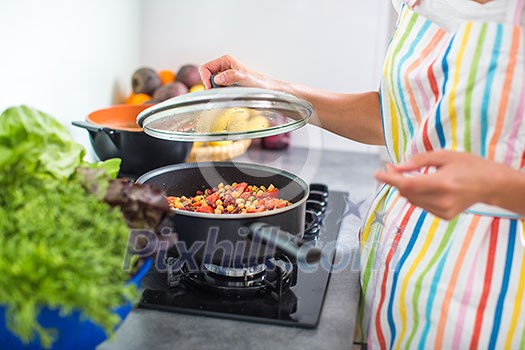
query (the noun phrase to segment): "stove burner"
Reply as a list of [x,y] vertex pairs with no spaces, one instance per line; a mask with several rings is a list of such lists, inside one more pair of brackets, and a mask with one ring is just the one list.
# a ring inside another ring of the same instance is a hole
[[[313,269],[304,269],[301,264],[283,255],[269,260],[264,264],[237,268],[209,264],[196,271],[186,266],[175,256],[167,257],[167,271],[151,271],[142,282],[145,287],[138,307],[160,310],[242,320],[312,328],[316,327],[319,321],[325,294],[335,257],[335,249],[327,249],[324,263],[310,265]],[[310,195],[306,206],[305,229],[303,238],[309,245],[319,247],[330,247],[331,242],[337,242],[342,218],[347,204],[348,193],[333,191],[328,192],[326,185],[318,184],[310,184]]]
[[[293,276],[297,269],[287,256],[282,255],[275,258],[270,259],[267,263],[248,268],[226,268],[211,264],[206,264],[204,269],[198,272],[190,271],[184,266],[175,271],[168,272],[168,285],[173,288],[177,288],[181,287],[181,282],[184,287],[194,288],[203,291],[211,292],[231,296],[248,296],[261,295],[270,292],[275,292],[277,299],[281,297],[283,292],[287,290],[295,284],[296,280]],[[172,263],[168,266],[177,266],[177,264]]]
[[266,270],[267,266],[263,264],[247,267],[238,268],[228,267],[223,267],[213,264],[203,264],[204,269],[214,274],[227,277],[234,277],[245,278],[252,277],[258,275],[262,273]]

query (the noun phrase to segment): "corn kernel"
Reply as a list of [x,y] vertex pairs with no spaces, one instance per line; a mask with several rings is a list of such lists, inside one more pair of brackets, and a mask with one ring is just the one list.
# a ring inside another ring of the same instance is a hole
[[221,214],[222,212],[222,210],[216,209],[214,211],[215,214]]
[[216,209],[221,211],[225,210],[224,209],[223,205],[217,205]]
[[241,195],[237,192],[235,191],[233,193],[232,191],[232,196],[233,198],[237,198]]
[[234,209],[233,205],[228,205],[226,209],[227,211],[231,213]]
[[274,185],[272,184],[270,184],[268,188],[269,191],[271,191],[275,189]]
[[218,206],[223,204],[222,200],[218,199],[218,200],[214,203]]
[[222,183],[223,182],[219,183],[218,187],[219,189],[224,188],[224,184]]
[[243,209],[244,208],[244,204],[242,203],[240,203],[236,206],[240,209]]
[[236,204],[243,203],[246,201],[242,198],[237,198],[235,202]]

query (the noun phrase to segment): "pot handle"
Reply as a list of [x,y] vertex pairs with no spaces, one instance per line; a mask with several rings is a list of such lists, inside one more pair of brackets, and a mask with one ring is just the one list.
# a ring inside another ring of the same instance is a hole
[[250,225],[249,228],[250,232],[248,236],[252,241],[256,237],[266,244],[271,243],[278,249],[284,253],[294,258],[298,261],[305,261],[308,263],[312,263],[317,262],[321,259],[322,253],[321,249],[317,247],[312,247],[306,251],[300,249],[305,242],[305,241],[287,232],[267,224],[258,222]]
[[92,132],[99,133],[99,132],[107,134],[113,143],[117,148],[120,148],[120,144],[117,139],[118,133],[116,130],[110,128],[97,125],[94,124],[89,122],[83,121],[74,121],[73,120],[72,125],[85,129]]

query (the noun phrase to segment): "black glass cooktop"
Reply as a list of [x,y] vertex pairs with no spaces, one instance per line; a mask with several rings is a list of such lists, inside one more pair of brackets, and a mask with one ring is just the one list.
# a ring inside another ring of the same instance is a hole
[[[202,288],[203,281],[210,279],[207,273],[189,273],[179,272],[170,274],[153,269],[143,280],[144,290],[138,307],[165,311],[276,324],[314,329],[318,324],[335,257],[335,251],[341,223],[345,211],[348,195],[344,192],[330,191],[323,194],[312,194],[312,200],[307,207],[307,217],[313,214],[316,225],[306,230],[304,239],[307,244],[321,248],[323,252],[321,260],[315,263],[298,263],[283,256],[269,264],[264,275],[258,273],[249,280],[250,287],[245,289],[256,290],[254,293],[235,293],[248,284],[245,278],[240,287],[234,287],[240,282],[232,282],[219,276],[213,278],[214,288]],[[224,291],[224,285],[233,286],[233,292]],[[324,201],[320,206],[316,201]]]

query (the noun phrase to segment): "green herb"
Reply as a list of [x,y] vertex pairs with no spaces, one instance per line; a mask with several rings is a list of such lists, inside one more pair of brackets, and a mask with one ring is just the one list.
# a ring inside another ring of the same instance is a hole
[[124,285],[128,276],[122,272],[122,264],[129,230],[120,212],[85,192],[82,186],[74,181],[60,183],[56,181],[44,182],[35,178],[17,177],[8,182],[0,183],[0,285],[0,304],[8,306],[8,326],[25,341],[29,341],[38,333],[45,347],[51,345],[52,333],[39,327],[36,319],[40,306],[57,307],[64,311],[80,310],[90,319],[104,327],[109,335],[118,321],[118,316],[112,314],[111,309],[134,297],[134,287]]

